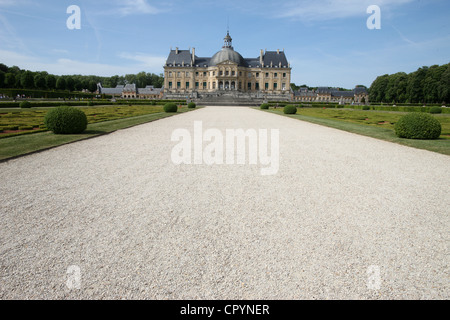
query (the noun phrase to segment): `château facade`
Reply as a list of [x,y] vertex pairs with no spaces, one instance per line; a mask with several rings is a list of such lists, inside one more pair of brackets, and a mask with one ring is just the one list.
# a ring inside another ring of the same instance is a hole
[[164,68],[165,83],[164,92],[166,98],[182,98],[191,97],[196,98],[229,93],[251,97],[284,100],[290,100],[291,96],[290,86],[292,70],[284,51],[261,51],[258,58],[244,58],[232,47],[232,39],[228,31],[224,40],[224,44],[221,50],[211,57],[200,57],[196,56],[195,48],[187,50],[176,49],[171,51]]

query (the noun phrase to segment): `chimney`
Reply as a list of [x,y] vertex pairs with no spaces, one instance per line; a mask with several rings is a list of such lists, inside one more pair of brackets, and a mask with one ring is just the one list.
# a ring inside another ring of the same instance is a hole
[[179,53],[179,49],[180,48],[176,47],[176,51],[175,49],[177,56]]
[[261,48],[260,55],[260,64],[263,65],[263,57],[264,53],[262,49]]
[[278,48],[277,50],[277,54],[280,54],[280,50]]
[[192,48],[192,61],[191,65],[194,66],[195,64],[195,48]]

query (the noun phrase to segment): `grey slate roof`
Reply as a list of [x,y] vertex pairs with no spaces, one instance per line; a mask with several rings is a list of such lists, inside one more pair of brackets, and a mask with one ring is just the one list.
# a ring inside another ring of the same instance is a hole
[[271,65],[274,67],[279,67],[281,62],[281,67],[284,68],[288,68],[289,64],[286,57],[284,52],[279,50],[279,54],[277,51],[266,51],[264,56],[263,59],[265,67],[270,67]]

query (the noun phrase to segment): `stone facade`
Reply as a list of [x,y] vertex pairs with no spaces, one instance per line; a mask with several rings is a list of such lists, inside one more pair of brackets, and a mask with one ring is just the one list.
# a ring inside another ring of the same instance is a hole
[[114,88],[103,88],[99,82],[97,94],[101,94],[110,95],[114,98],[131,99],[146,99],[150,100],[161,99],[164,97],[163,90],[162,88],[154,88],[154,86],[146,86],[146,88],[137,88],[136,84],[119,85]]
[[165,98],[190,98],[205,97],[228,92],[244,93],[251,97],[263,97],[284,100],[291,98],[290,86],[291,78],[291,67],[286,58],[284,51],[261,51],[258,58],[244,58],[232,47],[232,39],[228,33],[224,40],[224,47],[211,58],[197,57],[195,53],[195,48],[191,50],[172,50],[164,67],[165,85]]
[[337,88],[330,88],[320,87],[316,90],[311,91],[306,88],[301,88],[300,90],[293,93],[293,100],[301,102],[316,102],[329,103],[352,104],[369,104],[369,95],[367,89],[363,87],[357,87],[351,91],[342,91]]

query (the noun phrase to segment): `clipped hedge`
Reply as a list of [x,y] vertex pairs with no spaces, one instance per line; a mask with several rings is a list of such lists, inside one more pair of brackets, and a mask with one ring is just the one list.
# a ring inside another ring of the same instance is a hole
[[284,107],[284,114],[296,114],[297,112],[297,107],[293,105],[288,105]]
[[22,101],[24,102],[21,102],[19,106],[24,109],[25,108],[31,108],[32,106],[32,104],[31,103],[27,101]]
[[433,114],[441,114],[442,112],[442,108],[440,107],[433,107],[430,109],[430,113]]
[[261,104],[260,109],[264,110],[268,110],[269,108],[269,104],[265,103],[263,104]]
[[193,109],[197,108],[196,107],[196,104],[194,102],[190,102],[188,105],[188,108]]
[[56,134],[79,134],[85,131],[88,123],[86,114],[82,111],[73,107],[67,106],[63,106],[50,110],[46,115],[44,121],[45,127],[52,131]]
[[164,111],[167,113],[176,113],[178,112],[178,108],[177,104],[173,103],[166,103],[164,107]]
[[437,139],[440,137],[442,131],[442,127],[439,121],[435,118],[429,114],[423,113],[411,113],[402,117],[395,125],[395,131],[397,136],[401,138],[412,139],[432,140]]

